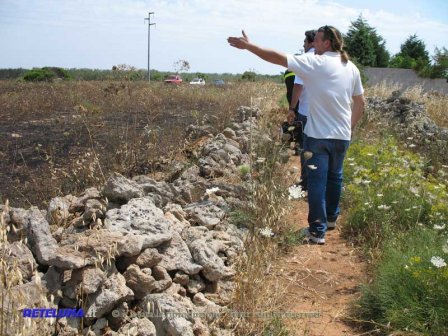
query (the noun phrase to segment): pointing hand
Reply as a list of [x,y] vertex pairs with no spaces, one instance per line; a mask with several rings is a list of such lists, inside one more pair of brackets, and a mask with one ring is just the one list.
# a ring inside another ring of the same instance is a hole
[[239,49],[247,49],[247,47],[249,44],[249,40],[243,29],[242,34],[244,36],[240,37],[230,37],[228,38],[228,42],[230,45]]

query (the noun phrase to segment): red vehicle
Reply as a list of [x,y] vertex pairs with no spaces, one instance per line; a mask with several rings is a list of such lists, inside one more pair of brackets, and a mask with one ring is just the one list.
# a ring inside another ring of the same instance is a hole
[[182,79],[181,76],[177,75],[171,75],[163,82],[168,83],[176,84],[180,84],[182,83]]

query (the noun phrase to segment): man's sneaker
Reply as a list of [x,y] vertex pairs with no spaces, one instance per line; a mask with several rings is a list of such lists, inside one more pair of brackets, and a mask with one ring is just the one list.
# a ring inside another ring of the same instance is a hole
[[327,224],[327,230],[331,231],[332,229],[333,231],[336,227],[336,221],[328,221]]
[[306,228],[302,230],[302,235],[303,233],[305,243],[312,244],[324,245],[325,243],[325,238],[321,238],[315,237],[311,232],[310,233],[308,228]]

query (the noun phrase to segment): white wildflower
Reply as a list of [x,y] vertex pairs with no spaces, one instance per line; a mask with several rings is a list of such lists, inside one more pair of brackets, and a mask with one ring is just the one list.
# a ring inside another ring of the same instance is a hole
[[405,269],[409,269],[409,266],[407,265],[404,266]]
[[264,236],[265,237],[271,237],[275,234],[273,233],[271,228],[266,227],[262,229],[259,229],[260,235]]
[[413,137],[408,137],[407,140],[413,140]]
[[369,180],[363,180],[362,183],[363,184],[367,185],[371,183],[371,181]]
[[438,268],[444,267],[448,266],[447,265],[444,259],[440,257],[436,256],[433,256],[430,261],[434,266]]
[[439,225],[435,224],[433,228],[436,230],[441,230],[445,229],[446,225],[447,224]]
[[357,164],[353,163],[349,163],[350,166],[355,166]]
[[371,153],[367,153],[368,156],[373,156],[375,155]]
[[379,193],[378,195],[377,193],[377,197],[383,197],[383,194]]
[[409,148],[413,148],[417,146],[415,144],[411,144],[410,143]]
[[354,161],[354,158],[350,158],[352,157],[346,159],[349,161]]
[[410,189],[409,189],[412,193],[417,195],[419,191],[418,189],[414,187],[410,187]]
[[315,170],[318,168],[314,165],[308,165],[308,169],[309,167],[311,170]]
[[289,199],[299,199],[305,197],[306,194],[305,191],[303,191],[301,186],[300,185],[296,186],[294,185],[288,188],[289,195]]
[[206,191],[205,191],[207,195],[210,195],[220,190],[219,189],[218,187],[217,187],[213,187],[215,188],[206,189]]
[[378,208],[379,209],[387,210],[390,209],[390,206],[384,205],[379,205]]

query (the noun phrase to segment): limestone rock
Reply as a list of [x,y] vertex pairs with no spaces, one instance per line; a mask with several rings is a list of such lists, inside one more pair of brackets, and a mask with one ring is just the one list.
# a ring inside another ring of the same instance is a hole
[[202,272],[205,278],[212,282],[217,281],[222,278],[229,277],[233,276],[235,273],[232,269],[226,266],[223,261],[215,251],[209,246],[205,240],[201,239],[197,239],[191,243],[190,248],[193,258],[199,265],[203,266]]
[[[187,336],[194,336],[193,326],[194,322],[191,316],[194,306],[189,299],[176,295],[169,295],[165,293],[161,293],[157,294],[150,294],[145,297],[139,305],[144,312],[148,312],[148,307],[150,307],[154,315],[151,319],[155,326],[158,335]],[[173,314],[174,312],[178,314]]]
[[103,287],[94,295],[89,299],[89,306],[86,312],[86,316],[95,316],[99,318],[110,312],[113,308],[122,302],[131,300],[134,298],[134,294],[132,290],[126,286],[126,281],[123,275],[117,273],[110,276],[105,282]]
[[84,208],[86,204],[87,201],[91,199],[95,199],[97,200],[101,199],[101,195],[97,188],[93,187],[87,189],[78,197],[74,198],[70,205],[69,211],[72,213],[79,212],[84,212]]
[[123,274],[126,280],[126,285],[133,290],[135,295],[138,297],[143,297],[148,294],[152,293],[156,288],[156,281],[150,272],[145,272],[145,269],[141,270],[137,265],[130,265],[127,269],[125,273]]
[[188,219],[192,222],[198,224],[196,225],[204,226],[208,228],[212,228],[218,224],[224,217],[225,213],[220,208],[215,205],[210,201],[202,201],[204,202],[195,203],[191,204],[184,208],[184,210],[188,215]]
[[37,268],[37,264],[30,249],[25,245],[18,241],[11,243],[11,244],[7,242],[3,245],[0,246],[0,255],[5,255],[5,260],[8,266],[12,268],[14,264],[16,264],[23,280],[28,281],[30,280],[34,272]]
[[79,270],[74,270],[72,271],[70,280],[65,284],[64,293],[65,294],[72,299],[76,299],[76,294],[86,294],[86,295],[95,293],[107,279],[106,273],[100,269],[93,266],[88,266],[84,268]]
[[148,248],[143,251],[137,258],[135,262],[137,265],[143,268],[151,268],[157,265],[162,259],[163,258],[161,254],[160,255],[156,248]]
[[70,202],[66,198],[60,197],[56,197],[51,199],[49,205],[47,213],[47,221],[52,225],[60,225],[64,224],[67,220],[69,216],[69,212]]
[[147,318],[139,318],[135,317],[127,324],[120,328],[118,332],[119,334],[133,336],[157,336],[156,329],[153,323]]
[[26,222],[28,243],[32,252],[33,252],[39,264],[50,265],[50,261],[54,258],[54,254],[57,247],[57,241],[52,237],[49,224],[44,217],[40,211],[36,207],[32,207],[28,212],[26,218]]
[[141,198],[134,198],[127,204],[118,209],[109,210],[106,215],[105,224],[105,228],[114,231],[122,232],[125,235],[133,234],[139,237],[142,244],[142,248],[155,247],[172,239],[172,235],[170,229],[171,222],[165,218],[163,211],[155,206],[151,199],[147,197]]
[[172,232],[173,239],[169,243],[164,245],[159,248],[159,250],[162,256],[162,260],[160,261],[159,265],[163,267],[169,271],[180,270],[188,274],[195,274],[199,273],[202,269],[202,267],[194,262],[193,258],[187,245],[182,239],[178,232]]
[[123,204],[134,198],[138,198],[144,195],[143,189],[134,181],[130,180],[126,178],[122,175],[118,173],[114,173],[107,181],[102,191],[103,195],[108,198],[109,201],[115,202]]

